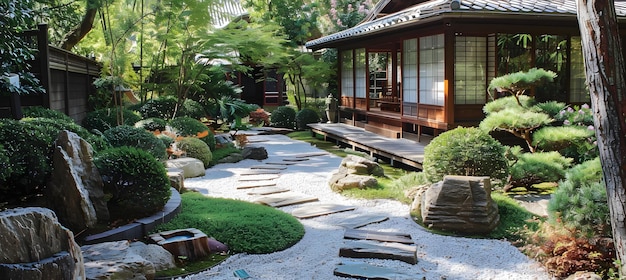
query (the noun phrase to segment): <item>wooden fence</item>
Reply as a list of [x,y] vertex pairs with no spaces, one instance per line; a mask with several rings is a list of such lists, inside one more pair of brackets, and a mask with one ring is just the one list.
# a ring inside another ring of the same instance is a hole
[[97,91],[93,85],[93,80],[99,77],[101,65],[95,60],[80,56],[65,50],[49,45],[47,34],[47,25],[41,23],[36,30],[28,31],[23,34],[26,41],[38,50],[35,60],[31,62],[31,70],[40,81],[45,90],[44,94],[13,96],[0,96],[0,118],[21,118],[21,111],[23,107],[34,106],[40,106],[63,112],[80,124],[88,111],[88,98]]

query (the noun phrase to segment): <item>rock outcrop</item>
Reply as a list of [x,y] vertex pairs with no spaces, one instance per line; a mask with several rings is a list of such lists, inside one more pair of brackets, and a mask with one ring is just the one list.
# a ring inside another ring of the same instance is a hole
[[456,176],[445,176],[443,181],[434,184],[424,192],[422,196],[416,198],[421,200],[421,217],[424,224],[431,228],[458,233],[475,234],[489,233],[496,227],[499,221],[498,207],[492,200],[490,195],[491,191],[490,179],[486,177]]
[[85,278],[82,254],[78,245],[75,241],[73,233],[59,223],[55,214],[51,209],[31,207],[5,210],[0,213],[0,279],[63,279],[72,280]]
[[202,177],[206,174],[206,170],[203,163],[198,159],[193,158],[189,157],[185,157],[181,158],[173,159],[166,161],[166,168],[177,168],[183,170],[184,178]]
[[268,158],[268,154],[265,148],[263,147],[249,146],[245,146],[247,147],[244,147],[241,153],[244,159],[264,160]]
[[349,155],[342,160],[342,161],[337,172],[332,175],[328,185],[335,191],[340,192],[347,189],[357,188],[361,189],[369,187],[375,187],[378,183],[374,176],[384,176],[384,169],[377,163],[359,156]]
[[110,218],[104,196],[102,179],[93,161],[93,150],[90,144],[73,132],[64,130],[57,137],[53,154],[53,169],[49,183],[46,189],[46,193],[48,200],[58,217],[61,223],[76,232],[94,226],[99,221],[106,221]]

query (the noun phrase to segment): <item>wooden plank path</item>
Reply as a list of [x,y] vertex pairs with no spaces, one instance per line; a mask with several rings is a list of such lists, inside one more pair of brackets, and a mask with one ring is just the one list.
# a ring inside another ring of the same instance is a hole
[[337,276],[354,278],[361,279],[371,279],[388,280],[411,279],[422,279],[417,275],[413,275],[403,272],[383,267],[370,265],[371,264],[363,263],[352,262],[350,263],[339,263],[336,267],[333,273]]
[[360,128],[340,123],[336,123],[326,124],[318,123],[308,125],[311,129],[313,133],[323,135],[325,139],[330,138],[336,141],[345,143],[349,145],[354,149],[358,148],[369,152],[371,156],[379,155],[391,159],[391,164],[399,162],[422,170],[422,165],[424,158],[424,147],[428,144],[427,141],[422,142],[418,142],[406,139],[395,139],[384,137]]
[[312,218],[341,212],[350,211],[356,209],[356,207],[347,205],[333,204],[321,204],[317,205],[305,206],[299,208],[292,211],[291,215],[297,218],[302,219]]
[[318,201],[318,198],[302,194],[299,194],[289,192],[281,193],[268,195],[258,198],[253,202],[266,205],[276,208],[286,206],[301,204],[311,202]]
[[339,256],[353,258],[372,258],[396,260],[403,261],[412,264],[417,264],[417,249],[410,235],[399,233],[374,231],[354,229],[347,229],[344,235],[344,239],[349,239],[340,249]]
[[335,225],[350,229],[362,227],[370,224],[383,222],[389,219],[388,216],[367,214],[365,215],[355,215],[344,219],[339,221]]

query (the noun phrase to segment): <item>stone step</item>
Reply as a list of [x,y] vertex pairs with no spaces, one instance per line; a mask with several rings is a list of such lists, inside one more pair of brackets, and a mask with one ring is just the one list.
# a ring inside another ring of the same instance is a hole
[[308,158],[283,158],[282,161],[287,162],[301,162],[311,160]]
[[383,222],[389,219],[388,217],[383,215],[378,215],[366,214],[364,215],[355,215],[346,218],[337,222],[335,225],[340,226],[346,228],[357,228],[365,226],[370,224]]
[[340,248],[339,256],[353,258],[367,258],[386,259],[403,261],[412,264],[417,264],[416,247],[417,246],[394,242],[383,242],[368,240],[348,240],[344,247]]
[[417,275],[410,275],[406,273],[383,267],[375,266],[366,263],[358,262],[351,262],[349,263],[339,263],[333,272],[335,276],[355,278],[362,279],[375,279],[388,280],[411,279],[425,279]]
[[271,175],[280,174],[281,172],[281,170],[277,170],[261,169],[251,170],[253,169],[249,170],[247,170],[240,173],[238,174],[243,176],[254,175]]
[[269,170],[284,170],[288,168],[286,166],[268,165],[256,165],[258,166],[254,166],[250,167],[250,169],[254,169]]
[[272,165],[280,165],[284,166],[293,165],[297,164],[297,162],[293,162],[279,161],[273,160],[275,161],[271,161],[265,162],[265,164]]
[[254,188],[265,187],[276,186],[276,182],[268,181],[264,182],[251,182],[247,184],[241,185],[236,187],[236,189],[249,189]]
[[301,194],[289,192],[287,193],[283,193],[275,194],[264,196],[255,200],[254,202],[257,203],[266,205],[277,208],[278,207],[301,204],[311,202],[318,201],[318,198]]
[[351,211],[357,208],[353,206],[334,204],[319,204],[317,205],[303,206],[299,208],[292,211],[291,215],[297,218],[304,219],[327,215],[342,212]]
[[383,232],[367,230],[353,229],[348,229],[345,231],[344,238],[346,239],[367,240],[371,240],[383,242],[394,242],[406,244],[414,244],[414,242],[409,234],[396,233],[392,232]]
[[297,158],[303,158],[314,157],[328,155],[328,153],[326,152],[313,152],[309,153],[305,153],[294,156]]
[[261,174],[259,175],[252,175],[240,176],[238,180],[238,181],[242,182],[247,181],[266,181],[278,179],[281,176],[277,174]]
[[280,188],[273,186],[268,186],[264,187],[252,188],[247,192],[247,194],[252,195],[266,195],[280,193],[287,192],[290,190],[286,189]]

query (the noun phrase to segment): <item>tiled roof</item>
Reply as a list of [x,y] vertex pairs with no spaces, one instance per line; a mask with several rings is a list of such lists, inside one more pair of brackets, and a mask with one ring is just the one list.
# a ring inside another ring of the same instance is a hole
[[[575,16],[577,12],[575,0],[459,0],[432,0],[406,9],[390,15],[367,22],[361,24],[352,28],[329,35],[306,43],[306,48],[314,48],[319,45],[352,37],[362,36],[381,31],[388,28],[417,22],[430,17],[446,13],[464,13],[515,14],[543,15],[547,14],[551,14]],[[626,2],[615,2],[616,14],[619,17],[626,17]]]
[[247,10],[243,8],[239,0],[215,0],[212,7],[209,11],[209,14],[212,25],[217,28],[222,28],[229,24],[234,19],[248,15]]

